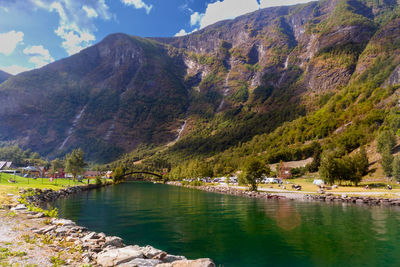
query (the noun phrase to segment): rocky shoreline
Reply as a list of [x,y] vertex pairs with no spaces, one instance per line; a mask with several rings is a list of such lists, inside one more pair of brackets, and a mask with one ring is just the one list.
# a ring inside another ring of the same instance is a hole
[[[8,207],[11,211],[22,215],[26,215],[28,219],[43,220],[47,225],[43,227],[29,229],[34,235],[41,236],[57,244],[68,244],[68,246],[57,246],[56,248],[60,253],[67,252],[73,248],[80,251],[78,262],[83,265],[94,266],[134,266],[181,267],[214,267],[215,265],[212,260],[207,258],[194,260],[189,260],[182,256],[171,255],[166,252],[150,246],[141,247],[136,245],[125,245],[122,238],[114,236],[108,236],[103,233],[98,233],[90,231],[86,228],[78,225],[71,220],[54,218],[50,220],[45,218],[43,212],[29,211],[27,206],[23,204],[16,204]],[[100,187],[102,185],[88,185],[69,187],[56,191],[49,189],[35,189],[21,190],[20,193],[29,205],[40,206],[50,201],[76,193],[89,190]]]
[[[302,194],[298,192],[296,194],[301,196],[294,198],[289,198],[280,194],[274,194],[266,192],[258,191],[257,192],[238,189],[226,186],[197,186],[183,185],[179,182],[171,181],[166,184],[177,186],[185,187],[204,191],[231,195],[251,198],[266,199],[287,199],[294,200],[327,202],[348,203],[367,205],[395,206],[400,206],[400,199],[398,198],[393,199],[383,198],[368,197],[354,196],[349,196],[344,194],[340,195],[334,195],[330,193],[322,194]],[[292,193],[289,190],[288,194]]]

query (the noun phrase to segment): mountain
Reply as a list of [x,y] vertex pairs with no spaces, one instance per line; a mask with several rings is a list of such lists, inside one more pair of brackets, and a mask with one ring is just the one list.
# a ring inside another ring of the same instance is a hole
[[[134,151],[121,159],[131,163],[148,158],[161,159],[170,162],[180,160],[203,159],[224,165],[230,156],[233,165],[221,168],[235,168],[235,160],[252,153],[268,153],[270,161],[296,157],[306,157],[310,152],[307,142],[330,138],[338,140],[356,132],[361,141],[348,147],[358,146],[370,140],[370,135],[361,131],[370,130],[374,133],[385,121],[388,110],[392,111],[397,86],[400,82],[400,33],[399,4],[393,0],[382,1],[362,0],[325,0],[297,6],[267,8],[230,20],[222,21],[187,36],[170,38],[142,38],[119,34],[110,35],[98,44],[70,57],[50,64],[40,69],[24,73],[11,78],[0,86],[0,140],[4,143],[16,143],[50,157],[60,156],[76,147],[82,147],[90,159],[100,162],[109,162],[127,152]],[[291,146],[295,149],[290,152],[284,150]]]
[[5,72],[0,70],[0,84],[6,81],[6,80],[12,76],[11,74]]

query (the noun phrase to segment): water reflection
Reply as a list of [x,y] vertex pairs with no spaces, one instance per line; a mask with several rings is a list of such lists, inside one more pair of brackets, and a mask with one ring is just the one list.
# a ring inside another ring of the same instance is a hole
[[290,231],[293,230],[301,225],[301,217],[299,213],[294,205],[292,205],[292,201],[288,200],[280,200],[279,203],[278,208],[275,214],[275,218],[278,226],[282,229],[286,231]]
[[60,199],[54,204],[59,208],[62,215],[96,231],[123,237],[128,244],[151,245],[175,254],[184,255],[190,258],[211,257],[219,264],[227,266],[400,266],[400,230],[400,209],[379,207],[373,208],[335,203],[330,204],[315,202],[309,203],[305,202],[274,200],[260,200],[208,193],[190,189],[159,185],[135,183],[110,187],[75,195],[69,199]]

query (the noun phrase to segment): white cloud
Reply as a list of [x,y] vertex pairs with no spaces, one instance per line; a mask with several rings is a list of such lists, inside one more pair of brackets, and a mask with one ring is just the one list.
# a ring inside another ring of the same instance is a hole
[[36,65],[36,67],[41,67],[50,63],[54,61],[54,57],[51,57],[50,52],[41,45],[37,46],[32,46],[28,47],[23,50],[23,53],[30,56],[29,62],[30,62]]
[[260,7],[263,8],[271,7],[276,6],[284,6],[297,4],[301,3],[305,3],[313,1],[316,1],[314,0],[260,0]]
[[313,0],[245,0],[219,0],[215,2],[208,4],[205,13],[193,12],[190,18],[190,24],[193,26],[199,26],[201,30],[203,28],[219,21],[229,19],[233,19],[241,15],[255,11],[261,8],[271,7],[274,6],[291,5],[301,3],[305,3]]
[[24,33],[19,31],[18,33],[14,30],[11,31],[6,33],[0,33],[0,54],[9,55],[13,53],[18,44],[22,44],[23,42]]
[[0,69],[10,74],[11,74],[15,75],[20,73],[23,72],[30,70],[30,68],[25,67],[16,65],[13,65],[9,66],[0,66]]
[[[232,19],[236,17],[259,9],[260,8],[257,0],[245,0],[247,1],[239,0],[225,0],[223,1],[219,1],[209,4],[208,5],[204,14],[199,14],[195,16],[200,27],[203,28],[219,21],[228,19]],[[191,16],[191,24],[194,20]]]
[[90,18],[97,18],[98,16],[97,11],[92,8],[84,5],[82,8],[86,13],[89,19]]
[[200,14],[199,12],[195,12],[191,15],[190,19],[190,23],[192,27],[193,26],[200,24],[201,21],[204,16],[204,14]]
[[187,35],[195,32],[199,30],[197,29],[195,29],[191,32],[187,32],[183,29],[181,29],[177,34],[176,32],[175,37],[179,37]]
[[121,0],[122,3],[129,6],[133,6],[137,9],[141,9],[141,8],[145,9],[147,14],[149,14],[153,6],[151,5],[146,4],[143,0]]
[[94,33],[97,29],[92,20],[98,18],[108,20],[114,16],[109,12],[109,8],[105,2],[105,0],[87,0],[83,1],[77,0],[28,0],[27,4],[37,9],[43,9],[48,11],[57,13],[59,16],[59,24],[54,33],[64,40],[61,45],[66,51],[70,55],[74,54],[91,45],[95,39]]

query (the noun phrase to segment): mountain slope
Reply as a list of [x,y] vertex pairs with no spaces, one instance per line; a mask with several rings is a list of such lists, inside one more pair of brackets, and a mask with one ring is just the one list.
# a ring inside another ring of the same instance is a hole
[[[371,99],[381,86],[392,87],[400,83],[398,50],[399,6],[396,1],[348,0],[325,0],[302,5],[264,9],[227,21],[222,21],[187,36],[171,38],[141,38],[118,34],[109,36],[100,43],[73,56],[48,65],[43,68],[15,76],[0,86],[0,140],[4,143],[16,143],[51,157],[62,155],[76,147],[82,147],[90,159],[100,162],[108,162],[126,152],[135,151],[123,159],[129,163],[151,157],[171,161],[199,158],[203,159],[236,158],[253,153],[265,153],[271,147],[275,148],[270,158],[275,161],[284,158],[280,145],[294,145],[307,154],[307,141],[336,136],[335,131],[351,121],[350,116],[357,116],[364,120],[368,112],[358,97],[363,94],[371,110],[380,109]],[[355,122],[349,129],[376,131],[376,127],[359,128]],[[390,91],[383,99],[390,99],[395,91]],[[276,132],[285,131],[290,134],[283,136]],[[358,111],[349,111],[350,106]],[[357,107],[352,107],[354,101]]]
[[78,146],[84,148],[90,158],[108,160],[117,156],[124,151],[128,151],[142,142],[160,143],[174,137],[169,128],[171,124],[184,113],[187,105],[185,89],[179,78],[180,67],[163,47],[152,41],[118,34],[108,37],[100,43],[73,56],[46,66],[46,67],[16,76],[0,87],[0,118],[3,123],[0,126],[0,132],[3,140],[17,140],[22,146],[31,148],[44,154],[55,156]]
[[0,70],[0,84],[2,83],[12,76],[11,74],[5,72]]

